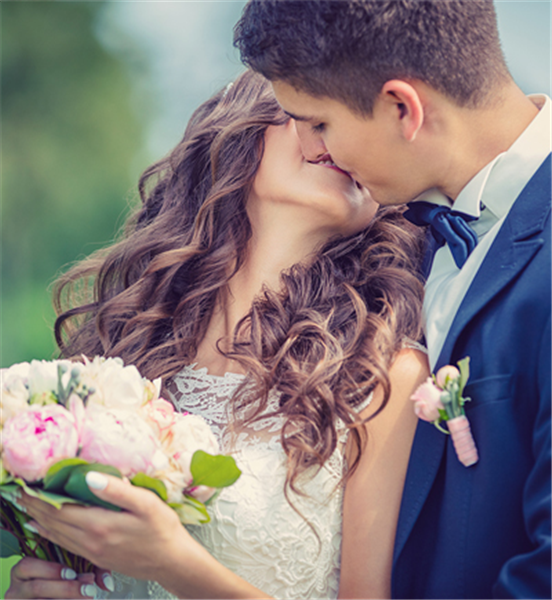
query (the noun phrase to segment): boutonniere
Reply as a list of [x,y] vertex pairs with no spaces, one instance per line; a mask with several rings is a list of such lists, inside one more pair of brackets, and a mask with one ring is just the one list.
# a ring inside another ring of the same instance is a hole
[[[457,363],[459,368],[451,365],[443,366],[436,374],[429,377],[424,383],[420,385],[411,397],[414,404],[415,414],[421,419],[432,423],[441,431],[446,434],[450,434],[459,460],[466,467],[473,465],[478,461],[478,454],[471,431],[469,422],[465,414],[463,404],[471,399],[462,397],[463,391],[469,377],[469,357],[465,357]],[[448,431],[440,426],[440,422],[446,422]]]

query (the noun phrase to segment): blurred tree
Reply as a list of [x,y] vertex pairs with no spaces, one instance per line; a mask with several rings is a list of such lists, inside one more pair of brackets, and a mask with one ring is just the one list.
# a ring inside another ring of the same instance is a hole
[[48,287],[61,267],[94,250],[112,239],[137,173],[130,173],[142,143],[142,131],[131,105],[131,87],[124,66],[101,46],[94,34],[96,18],[104,3],[84,2],[2,2],[2,114],[3,169],[2,186],[3,205],[2,242],[2,366],[33,358],[52,358],[55,348],[51,331],[54,317]]

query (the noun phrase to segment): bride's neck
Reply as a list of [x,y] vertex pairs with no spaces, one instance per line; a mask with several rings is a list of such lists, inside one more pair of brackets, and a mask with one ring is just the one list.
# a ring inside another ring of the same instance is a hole
[[[249,312],[254,299],[264,287],[277,290],[280,286],[280,274],[294,264],[311,260],[318,248],[326,242],[334,233],[317,221],[317,216],[307,208],[283,203],[258,203],[248,205],[248,212],[253,232],[243,264],[219,296],[205,336],[201,342],[195,359],[199,366],[208,368],[210,373],[220,375],[226,372],[241,372],[239,365],[225,357],[216,350],[217,340],[230,340],[237,324]],[[222,348],[227,349],[222,341]]]

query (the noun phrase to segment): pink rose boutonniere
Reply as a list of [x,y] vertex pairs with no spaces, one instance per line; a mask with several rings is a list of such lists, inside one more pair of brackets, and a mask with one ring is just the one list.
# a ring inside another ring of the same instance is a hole
[[[462,396],[463,391],[469,377],[469,356],[457,362],[458,368],[451,365],[443,366],[436,374],[428,378],[424,383],[420,385],[411,397],[416,415],[421,419],[431,422],[443,433],[450,434],[459,460],[466,467],[471,466],[478,462],[478,454],[471,431],[470,425],[463,408],[464,402],[471,400]],[[448,430],[443,429],[440,425],[441,421],[446,421]]]

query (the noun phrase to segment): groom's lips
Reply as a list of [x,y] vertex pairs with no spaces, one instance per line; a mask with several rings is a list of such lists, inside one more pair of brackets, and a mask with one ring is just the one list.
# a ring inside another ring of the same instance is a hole
[[337,171],[351,178],[352,179],[350,173],[338,167],[333,161],[330,154],[326,154],[315,161],[307,161],[313,164],[323,166]]
[[351,173],[340,168],[334,163],[329,152],[317,160],[315,161],[307,161],[312,164],[316,164],[322,166],[335,170],[349,177],[360,191],[363,186],[356,180],[354,178]]

